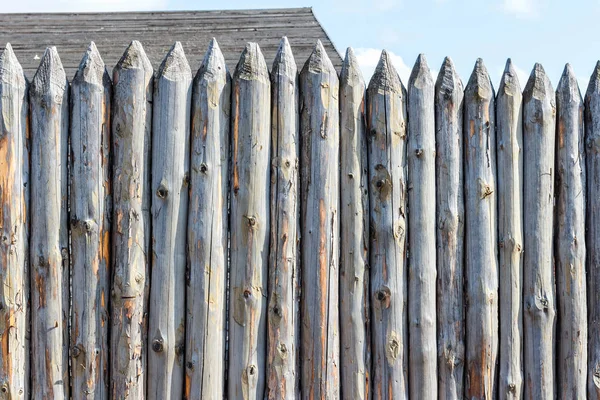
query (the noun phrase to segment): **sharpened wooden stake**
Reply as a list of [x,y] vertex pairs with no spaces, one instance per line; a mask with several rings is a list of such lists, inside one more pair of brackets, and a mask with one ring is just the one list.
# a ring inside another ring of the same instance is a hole
[[273,65],[271,75],[271,143],[272,147],[271,164],[271,238],[270,247],[267,362],[267,399],[294,399],[299,398],[298,346],[299,342],[299,282],[298,253],[299,205],[298,198],[299,174],[299,120],[297,67],[288,41],[285,36],[281,41]]
[[151,236],[150,225],[151,190],[150,172],[153,82],[153,69],[140,42],[132,41],[113,71],[112,128],[112,181],[113,193],[112,262],[113,268],[112,285],[110,362],[111,366],[111,399],[145,399],[147,368],[147,306],[149,287],[150,240]]
[[301,110],[301,246],[302,278],[301,321],[301,394],[303,399],[338,399],[340,394],[339,361],[339,258],[339,165],[339,80],[336,71],[319,40],[300,74]]
[[465,294],[467,299],[466,308],[466,375],[465,396],[469,399],[491,399],[496,397],[497,391],[496,382],[498,346],[498,266],[497,217],[496,152],[494,92],[488,73],[481,59],[478,59],[466,88],[464,98],[464,114],[465,150],[464,158],[465,212],[466,216],[465,233]]
[[512,61],[508,59],[500,84],[496,102],[498,197],[498,220],[500,292],[499,297],[500,307],[499,314],[500,328],[499,379],[499,398],[504,399],[522,399],[523,390],[522,337],[523,332],[522,319],[523,213],[523,167],[522,100],[521,89]]
[[373,398],[383,400],[408,399],[408,380],[407,376],[408,356],[407,293],[407,173],[406,144],[407,134],[406,91],[386,51],[383,51],[377,67],[367,89],[368,104],[367,113],[370,225],[370,280],[372,344],[372,388]]
[[523,202],[524,206],[523,219],[524,252],[523,275],[523,317],[524,335],[523,339],[524,363],[524,399],[552,399],[555,395],[555,330],[556,318],[553,258],[553,224],[555,153],[555,94],[551,84],[540,64],[536,64],[523,92]]
[[185,399],[220,399],[224,397],[225,369],[227,255],[228,243],[228,166],[230,123],[231,78],[216,40],[212,39],[200,68],[194,81],[192,99],[190,193],[187,239],[188,243],[188,267],[186,331],[186,374]]
[[586,220],[586,181],[583,115],[583,101],[572,67],[567,63],[556,91],[557,122],[556,173],[555,240],[555,271],[557,291],[559,329],[557,367],[557,396],[561,399],[586,399],[586,394],[588,334],[586,292],[586,243],[585,238]]
[[69,257],[67,167],[69,120],[69,85],[56,48],[52,46],[45,51],[30,88],[31,118],[31,222],[30,257],[31,278],[32,358],[32,383],[31,397],[36,399],[57,398],[69,398],[69,288]]
[[454,68],[452,60],[446,57],[440,70],[435,87],[436,161],[436,228],[437,298],[438,398],[442,400],[463,400],[465,348],[464,278],[464,207],[463,184],[463,85]]
[[72,297],[70,346],[72,390],[72,399],[107,399],[109,386],[108,314],[109,310],[110,233],[111,193],[109,161],[110,147],[110,114],[111,82],[102,59],[93,41],[85,53],[71,85],[71,108],[69,177],[72,286],[71,291]]
[[434,83],[424,55],[420,54],[417,59],[408,82],[408,98],[407,102],[408,122],[407,161],[408,165],[408,205],[410,212],[408,220],[408,238],[410,253],[408,265],[409,363],[409,378],[410,398],[437,398],[436,293],[436,275],[435,190],[435,132]]
[[184,380],[185,308],[186,268],[187,253],[186,246],[189,179],[189,145],[191,94],[191,70],[180,43],[176,42],[163,61],[158,71],[154,85],[152,151],[152,267],[149,306],[148,355],[148,372],[147,399],[182,399]]
[[365,123],[366,89],[358,61],[352,49],[347,48],[340,79],[340,173],[341,191],[340,222],[341,226],[340,249],[340,328],[341,352],[340,357],[341,369],[342,399],[370,400],[370,350],[369,305],[369,276],[368,271],[369,221],[367,143]]
[[28,399],[30,391],[29,380],[30,369],[29,298],[29,218],[28,214],[29,206],[29,108],[28,97],[29,85],[10,44],[6,44],[5,48],[0,54],[0,203],[1,210],[0,217],[0,378],[0,399]]
[[270,218],[270,112],[271,102],[269,73],[262,53],[257,43],[248,43],[245,48],[237,65],[232,82],[232,176],[230,220],[231,227],[230,252],[230,278],[228,399],[233,400],[262,400],[265,392],[267,343],[267,292]]

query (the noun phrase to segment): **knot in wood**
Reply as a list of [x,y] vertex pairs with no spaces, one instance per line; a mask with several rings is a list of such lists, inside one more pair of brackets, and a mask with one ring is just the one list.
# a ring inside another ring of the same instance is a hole
[[276,316],[281,317],[282,315],[281,310],[278,306],[274,306],[273,308],[273,312]]
[[248,374],[249,376],[253,376],[256,372],[256,368],[257,369],[255,365],[250,365],[248,368]]
[[201,163],[200,168],[200,172],[202,173],[206,173],[208,171],[208,167],[206,163]]
[[157,196],[162,199],[166,198],[168,195],[168,190],[165,186],[161,184],[157,190]]
[[179,356],[183,354],[185,349],[185,345],[182,343],[175,347],[175,353],[178,357]]
[[246,289],[245,291],[244,289],[243,296],[246,300],[247,299],[250,297],[251,297],[251,291],[248,289]]
[[194,368],[194,363],[193,361],[189,361],[186,363],[186,367],[191,370],[195,369]]
[[286,160],[284,164],[286,168],[289,168],[291,166],[291,162],[288,160]]
[[82,351],[81,345],[76,345],[72,347],[71,352],[72,357],[75,358],[79,357]]
[[0,392],[6,394],[10,392],[9,386],[7,382],[4,382],[0,387]]
[[415,153],[417,157],[421,157],[423,153],[423,149],[419,148],[420,149],[416,149],[415,152]]
[[163,351],[164,347],[162,338],[157,338],[159,339],[155,339],[152,344],[152,348],[154,352],[159,353]]
[[513,383],[512,383],[508,385],[508,388],[509,392],[514,393],[516,390],[516,385]]
[[119,123],[117,123],[115,129],[118,134],[122,133],[121,132],[121,124]]
[[247,216],[248,221],[248,225],[251,227],[257,226],[256,225],[257,221],[255,216],[249,216],[248,218]]
[[377,180],[375,185],[376,185],[377,188],[382,188],[384,186],[385,182],[384,180],[380,179],[381,180]]
[[61,251],[61,256],[63,261],[66,261],[68,258],[68,252],[67,248],[62,248]]

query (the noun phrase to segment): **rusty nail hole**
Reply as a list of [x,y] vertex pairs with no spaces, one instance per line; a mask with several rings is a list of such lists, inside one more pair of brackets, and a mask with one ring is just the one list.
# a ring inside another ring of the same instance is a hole
[[208,169],[208,167],[206,163],[202,163],[200,166],[200,170],[202,173],[206,173]]
[[160,186],[157,191],[157,196],[162,199],[166,198],[168,194],[168,190],[163,186]]
[[163,350],[163,343],[162,339],[156,339],[153,341],[152,348],[154,352],[162,352]]
[[288,160],[286,160],[285,165],[285,166],[289,168],[291,165],[290,161]]
[[246,297],[246,299],[250,297],[251,295],[251,294],[250,290],[246,289],[245,291],[244,289],[243,295],[245,299]]
[[188,361],[186,364],[187,368],[191,370],[194,368],[194,363],[192,361]]

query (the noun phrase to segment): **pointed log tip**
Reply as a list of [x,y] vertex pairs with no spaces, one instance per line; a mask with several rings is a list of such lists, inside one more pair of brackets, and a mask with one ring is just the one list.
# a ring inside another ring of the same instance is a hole
[[433,84],[433,79],[429,68],[427,62],[425,55],[422,52],[417,58],[414,65],[409,78],[409,86],[415,85],[418,81],[422,81],[423,84]]
[[32,83],[31,90],[33,94],[41,94],[53,92],[56,93],[64,93],[68,86],[66,75],[59,55],[55,46],[47,47],[43,55],[38,68],[33,78]]
[[107,73],[105,65],[97,48],[93,40],[84,54],[74,78],[73,83],[85,82],[100,86],[105,82]]
[[590,97],[594,94],[596,94],[600,95],[600,59],[596,64],[594,69],[591,74],[586,92],[586,97]]
[[0,53],[0,84],[5,83],[17,84],[20,87],[24,87],[26,80],[22,67],[17,58],[10,43],[6,43],[5,48]]
[[564,70],[557,87],[557,97],[564,96],[571,100],[580,100],[581,96],[579,90],[578,82],[573,69],[571,65],[568,62],[565,66]]
[[141,69],[147,72],[152,72],[153,68],[151,63],[141,43],[137,40],[133,40],[129,45],[125,51],[121,58],[115,67],[115,69]]
[[488,71],[484,63],[482,58],[478,58],[476,62],[469,80],[465,89],[465,91],[477,91],[480,97],[485,96],[485,93],[488,92],[493,95],[493,86],[492,86]]
[[216,39],[212,38],[209,43],[207,50],[204,56],[203,60],[197,73],[197,79],[213,80],[226,79],[229,73],[226,64],[224,57]]
[[285,36],[281,39],[272,67],[272,72],[274,75],[276,74],[289,76],[290,78],[294,78],[297,73],[297,66],[288,40]]
[[171,48],[165,57],[160,66],[157,74],[159,79],[163,77],[170,80],[179,81],[177,80],[191,79],[191,69],[181,44],[178,40]]
[[374,90],[378,89],[391,90],[395,92],[400,92],[402,89],[402,84],[398,74],[390,59],[390,57],[387,51],[383,50],[382,52],[374,73],[369,83],[369,89]]
[[234,73],[234,79],[255,80],[269,81],[269,77],[267,65],[261,50],[258,44],[253,42],[250,42],[245,45]]
[[504,71],[501,78],[499,89],[499,96],[505,94],[513,96],[521,93],[521,88],[519,80],[515,69],[511,59],[509,57],[506,62]]
[[364,85],[364,81],[363,74],[355,54],[352,48],[348,46],[343,62],[340,77],[340,82],[343,84],[360,84]]
[[443,62],[437,77],[436,84],[436,89],[441,92],[443,92],[446,96],[450,96],[454,91],[458,91],[462,93],[463,91],[462,81],[456,72],[452,59],[448,56],[446,56]]
[[536,98],[540,99],[543,97],[549,97],[553,102],[554,96],[554,90],[552,85],[543,67],[540,63],[535,63],[526,85],[523,93],[524,97],[527,94],[532,95]]
[[322,73],[335,74],[337,77],[337,73],[321,41],[318,39],[315,45],[300,74],[309,73]]

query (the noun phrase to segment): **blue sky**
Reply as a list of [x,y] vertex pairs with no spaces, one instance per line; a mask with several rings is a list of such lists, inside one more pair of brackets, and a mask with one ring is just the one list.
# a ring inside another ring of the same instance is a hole
[[436,73],[445,55],[451,56],[462,78],[466,82],[477,57],[482,57],[497,87],[507,57],[511,57],[516,66],[523,87],[535,61],[542,63],[556,88],[566,61],[571,63],[579,79],[581,90],[584,95],[589,77],[600,55],[600,0],[445,0],[319,0],[312,4],[305,0],[256,0],[252,1],[232,0],[221,2],[195,0],[0,0],[0,12],[162,10],[172,10],[228,8],[271,8],[312,6],[317,16],[340,52],[344,52],[347,45],[355,48],[367,80],[370,76],[383,48],[391,52],[401,77],[405,83],[418,53],[425,53],[431,69]]

